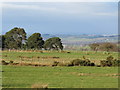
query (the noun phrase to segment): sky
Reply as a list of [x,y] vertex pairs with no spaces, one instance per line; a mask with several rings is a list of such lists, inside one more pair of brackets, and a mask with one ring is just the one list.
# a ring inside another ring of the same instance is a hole
[[6,2],[2,3],[2,33],[4,34],[8,31],[15,27],[17,27],[24,28],[27,33],[31,34],[37,32],[43,34],[117,34],[118,32],[118,3],[116,2]]

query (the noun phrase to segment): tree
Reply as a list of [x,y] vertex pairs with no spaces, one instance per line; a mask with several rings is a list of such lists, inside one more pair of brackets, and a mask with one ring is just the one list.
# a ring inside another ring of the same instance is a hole
[[5,47],[5,37],[6,36],[2,35],[0,37],[2,41],[0,41],[1,45],[0,43],[2,49],[6,48]]
[[46,50],[63,50],[63,46],[60,38],[58,37],[52,37],[54,38],[50,38],[45,41],[44,48]]
[[103,50],[107,51],[108,53],[111,49],[111,51],[117,51],[117,45],[114,43],[110,43],[106,42],[108,43],[103,43],[100,45],[100,49]]
[[23,42],[26,40],[26,33],[24,29],[22,28],[18,28],[16,27],[6,33],[5,36],[5,47],[9,49],[21,49],[22,47]]
[[98,43],[94,43],[89,45],[91,49],[97,52],[99,48],[100,45]]
[[43,47],[44,42],[42,38],[40,33],[35,33],[33,34],[29,37],[27,41],[27,45],[28,49],[42,49]]

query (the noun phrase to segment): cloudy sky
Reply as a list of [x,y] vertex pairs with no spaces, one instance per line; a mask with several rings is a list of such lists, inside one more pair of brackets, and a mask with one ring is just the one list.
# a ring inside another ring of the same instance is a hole
[[31,33],[38,32],[44,34],[48,33],[51,34],[117,34],[118,30],[118,3],[116,2],[33,2],[11,2],[7,3],[7,2],[2,4],[2,28],[3,34],[11,29],[15,27],[20,27],[25,29],[27,33]]

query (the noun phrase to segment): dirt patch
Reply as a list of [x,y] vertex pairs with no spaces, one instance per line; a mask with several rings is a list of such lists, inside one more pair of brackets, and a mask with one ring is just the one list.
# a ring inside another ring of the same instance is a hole
[[36,66],[34,67],[41,66],[51,66],[49,64],[45,64],[37,63],[20,63],[16,65],[21,66]]
[[48,88],[48,84],[38,83],[36,83],[32,85],[31,84],[31,88],[43,88],[47,89]]
[[19,56],[17,57],[21,59],[20,60],[26,61],[24,60],[29,60],[38,59],[36,60],[45,59],[59,59],[61,57],[53,56],[54,57],[48,56],[43,57],[37,56],[28,57],[26,56]]
[[93,77],[97,76],[100,77],[98,76],[103,76],[116,77],[120,77],[120,73],[116,73],[108,74],[103,74],[91,73],[80,73],[74,72],[70,72],[70,74],[78,76],[95,76]]
[[42,57],[40,58],[47,59],[51,59],[49,58],[53,59],[57,59],[61,58],[56,56],[50,57],[52,56],[45,56],[47,57]]

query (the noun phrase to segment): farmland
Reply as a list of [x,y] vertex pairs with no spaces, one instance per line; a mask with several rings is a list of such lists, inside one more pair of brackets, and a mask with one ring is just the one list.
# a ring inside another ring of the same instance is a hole
[[49,65],[44,67],[35,66],[17,65],[3,65],[2,69],[3,73],[2,75],[3,75],[2,79],[3,87],[8,88],[32,88],[30,87],[37,88],[41,88],[42,86],[46,86],[49,88],[117,88],[118,86],[118,78],[120,74],[118,72],[118,67],[99,67],[93,66],[95,67],[88,66],[90,67],[84,66],[74,66],[70,67],[64,66],[60,66],[52,67],[51,64],[55,61],[57,61],[67,63],[75,59],[83,59],[83,56],[93,62],[97,64],[99,64],[100,60],[105,60],[108,56],[112,55],[113,57],[117,59],[118,57],[118,53],[116,52],[110,52],[110,54],[106,54],[105,52],[100,52],[100,51],[96,53],[92,51],[66,51],[62,52],[52,51],[24,51],[20,50],[22,51],[2,51],[2,59],[6,61],[7,62],[11,61],[11,60],[17,63],[36,63],[38,64]]
[[[3,66],[3,77],[2,81],[3,83],[3,87],[10,88],[31,88],[31,86],[35,84],[46,85],[49,87],[47,88],[117,88],[118,86],[118,77],[117,72],[118,74],[118,68],[116,67],[40,67],[22,66]],[[36,88],[38,88],[37,86]]]
[[41,90],[41,88],[55,90],[63,88],[68,89],[74,88],[79,90],[79,88],[83,89],[88,89],[92,90],[97,88],[101,89],[111,88],[110,90],[116,89],[116,90],[120,88],[119,83],[120,73],[118,68],[120,67],[120,59],[119,55],[120,47],[120,40],[118,40],[120,36],[118,32],[118,22],[119,18],[116,18],[118,9],[118,2],[111,2],[114,0],[105,0],[108,2],[103,2],[95,0],[91,2],[90,0],[82,1],[78,0],[74,2],[74,0],[67,0],[64,2],[45,1],[39,2],[39,0],[28,0],[25,2],[19,0],[16,3],[15,0],[8,0],[4,0],[1,3],[1,18],[2,22],[1,29],[2,31],[0,35],[0,64],[1,68],[0,73],[1,78],[0,81],[0,88],[11,90],[16,90],[20,89],[22,90],[26,89],[37,90]]
[[[6,61],[10,61],[12,60],[16,62],[34,63],[43,63],[47,64],[45,63],[49,64],[53,63],[53,61],[65,62],[69,62],[74,59],[83,59],[83,55],[86,59],[90,59],[93,62],[97,64],[99,64],[100,59],[101,60],[105,60],[108,56],[112,55],[113,57],[117,59],[118,57],[118,53],[116,52],[111,52],[109,55],[104,52],[98,52],[96,53],[92,51],[66,51],[62,52],[52,51],[42,51],[42,54],[41,51],[33,51],[35,52],[29,51],[30,52],[26,51],[3,51],[2,54],[2,59]],[[22,57],[24,58],[19,58]]]

